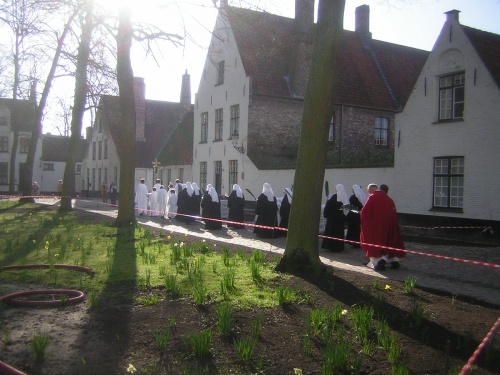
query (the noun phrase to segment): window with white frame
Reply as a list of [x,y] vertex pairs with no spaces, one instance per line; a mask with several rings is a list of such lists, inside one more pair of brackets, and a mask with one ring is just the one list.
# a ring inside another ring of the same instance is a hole
[[459,209],[463,208],[464,173],[464,157],[439,157],[434,159],[434,172],[433,177],[434,181],[433,202],[433,207],[438,208],[444,208]]
[[226,62],[222,61],[218,63],[216,63],[216,75],[217,73],[216,80],[216,85],[222,85],[224,82],[224,69],[225,63]]
[[238,160],[229,160],[229,183],[229,187],[232,191],[232,187],[233,185],[238,183]]
[[93,142],[92,145],[92,160],[96,160],[96,142]]
[[102,141],[99,141],[98,144],[98,160],[102,160]]
[[374,141],[376,146],[387,146],[388,144],[389,128],[389,119],[385,117],[375,117],[374,134]]
[[223,130],[223,109],[221,108],[215,110],[215,141],[219,141],[222,140]]
[[200,189],[205,190],[205,189],[207,182],[207,162],[200,162],[200,175],[199,179],[200,185]]
[[108,141],[106,138],[104,141],[104,159],[108,159]]
[[23,136],[19,138],[19,152],[22,153],[28,153],[29,149],[29,145],[31,137]]
[[230,137],[238,137],[239,135],[239,116],[240,118],[239,112],[240,112],[239,108],[239,104],[235,105],[232,105],[230,109],[231,120],[230,121]]
[[179,168],[179,177],[180,181],[183,181],[184,179],[184,168]]
[[8,162],[0,162],[0,185],[8,185]]
[[9,152],[9,137],[7,136],[0,136],[0,152]]
[[462,119],[464,111],[465,87],[465,73],[456,74],[450,75],[439,78],[439,120],[443,120]]
[[201,130],[200,139],[200,143],[207,143],[208,133],[208,112],[205,112],[201,114],[201,121],[200,132]]
[[76,163],[75,166],[75,174],[76,174],[80,175],[82,170],[82,164],[80,163]]

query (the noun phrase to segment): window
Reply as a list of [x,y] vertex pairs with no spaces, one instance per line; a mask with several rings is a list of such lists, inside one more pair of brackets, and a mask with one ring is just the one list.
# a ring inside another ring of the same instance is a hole
[[375,145],[380,146],[387,146],[388,144],[388,137],[389,125],[388,127],[389,122],[388,118],[382,117],[376,117],[375,120],[374,135]]
[[205,112],[201,114],[201,134],[200,143],[207,143],[208,125],[208,112]]
[[464,175],[464,157],[441,157],[434,159],[434,183],[433,206],[439,208],[450,208],[459,209],[463,208],[463,197]]
[[238,183],[238,161],[236,160],[229,160],[229,187],[231,190],[233,185]]
[[43,170],[46,171],[52,171],[56,170],[54,168],[54,163],[43,163]]
[[239,105],[232,105],[230,109],[231,113],[230,130],[230,136],[233,137],[238,137],[239,135]]
[[96,142],[93,142],[92,145],[92,160],[96,160]]
[[463,118],[464,108],[464,94],[465,74],[463,73],[441,77],[439,80],[439,120],[459,119]]
[[82,168],[82,164],[80,163],[76,163],[75,166],[75,174],[79,174],[77,175],[81,174]]
[[103,183],[106,184],[107,187],[108,181],[108,169],[106,168],[104,168],[104,174]]
[[115,187],[117,186],[118,182],[118,167],[114,167],[114,176],[113,180]]
[[102,158],[102,141],[99,141],[98,144],[98,160],[101,160]]
[[216,71],[217,75],[216,80],[216,85],[220,85],[224,83],[224,61],[222,61],[216,64]]
[[97,191],[99,191],[101,187],[102,183],[102,175],[101,168],[98,168],[98,176],[97,174],[98,181],[98,185],[94,187],[97,187]]
[[19,137],[19,152],[22,153],[28,153],[29,149],[30,137],[23,136],[25,137]]
[[8,163],[6,162],[0,162],[0,185],[8,185]]
[[200,175],[199,179],[200,185],[200,189],[205,190],[205,189],[207,182],[207,162],[200,162]]
[[184,168],[179,168],[179,177],[180,181],[183,181],[184,179],[183,174],[184,176]]
[[332,116],[329,126],[329,131],[328,140],[329,142],[333,142],[334,140],[334,116]]
[[7,136],[0,136],[0,152],[9,152],[9,137]]
[[223,110],[222,108],[220,109],[216,109],[215,112],[215,141],[219,141],[222,140],[223,128]]
[[7,117],[3,116],[0,116],[0,126],[7,126]]
[[96,172],[95,168],[92,168],[92,179],[91,188],[94,192],[95,191],[96,183],[95,184],[96,180]]
[[172,176],[171,171],[172,173],[171,169],[167,169],[167,181],[168,183],[172,182],[172,178],[171,178]]
[[106,138],[104,141],[104,159],[108,159],[108,141]]

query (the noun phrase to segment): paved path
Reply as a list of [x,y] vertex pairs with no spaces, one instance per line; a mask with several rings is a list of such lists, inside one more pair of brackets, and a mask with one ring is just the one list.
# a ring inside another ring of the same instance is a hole
[[[389,268],[382,272],[375,271],[362,264],[366,260],[363,250],[346,245],[346,250],[341,253],[334,253],[320,249],[320,257],[323,262],[337,268],[357,272],[381,278],[386,278],[403,281],[409,276],[417,277],[417,285],[450,293],[450,295],[461,295],[493,304],[500,307],[500,268],[493,268],[414,254],[409,254],[402,260],[400,269],[394,270]],[[158,217],[136,216],[140,224],[181,234],[187,234],[207,240],[215,240],[280,254],[284,252],[286,238],[282,237],[264,241],[254,236],[252,227],[236,230],[225,228],[212,232],[205,230],[203,224],[199,222],[188,224],[170,220],[161,221]],[[443,245],[432,245],[405,241],[406,249],[429,254],[434,254],[495,264],[500,265],[500,247],[494,247]],[[90,200],[76,200],[75,209],[81,209],[109,216],[116,217],[117,211],[115,207]]]

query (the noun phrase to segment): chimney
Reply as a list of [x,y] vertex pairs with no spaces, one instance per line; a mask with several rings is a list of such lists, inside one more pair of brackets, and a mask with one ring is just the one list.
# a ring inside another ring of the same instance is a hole
[[305,32],[310,26],[314,24],[314,0],[295,0],[295,19],[300,29]]
[[180,99],[180,103],[183,109],[188,110],[190,110],[191,106],[191,95],[190,80],[190,76],[187,72],[187,69],[185,73],[182,77],[182,82]]
[[145,141],[145,118],[146,114],[145,107],[145,85],[144,78],[138,77],[134,77],[134,94],[136,110],[136,141]]
[[360,37],[364,40],[371,40],[372,37],[369,26],[370,10],[369,5],[365,4],[357,7],[355,11],[355,31],[359,37]]
[[446,22],[453,21],[459,22],[459,15],[460,11],[458,10],[450,10],[450,11],[443,13],[446,14]]

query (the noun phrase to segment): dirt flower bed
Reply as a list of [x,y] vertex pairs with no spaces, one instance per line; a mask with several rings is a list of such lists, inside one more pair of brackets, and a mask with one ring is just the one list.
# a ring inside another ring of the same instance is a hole
[[[391,280],[381,280],[362,274],[333,269],[313,274],[274,278],[271,283],[292,289],[297,297],[293,303],[266,309],[243,309],[233,306],[234,324],[229,334],[222,338],[218,333],[217,304],[213,295],[203,306],[197,306],[191,297],[173,297],[163,287],[148,289],[129,283],[109,285],[105,300],[93,308],[87,299],[82,303],[50,308],[3,306],[0,317],[3,339],[0,345],[0,359],[14,367],[29,374],[127,374],[135,369],[137,374],[327,374],[324,331],[319,327],[316,331],[311,323],[311,312],[322,310],[330,314],[338,308],[341,313],[329,335],[333,347],[339,347],[342,342],[348,343],[349,366],[337,374],[391,374],[396,367],[388,351],[379,341],[381,323],[385,322],[397,345],[400,374],[457,374],[500,315],[498,307],[458,299],[451,296],[417,288],[410,294],[406,292],[404,283]],[[471,374],[497,374],[500,367],[500,350],[496,334],[493,344],[486,347]],[[37,332],[51,337],[44,361],[35,363],[28,343]],[[373,310],[372,324],[365,341],[357,329],[353,311],[365,308]],[[210,332],[211,340],[207,355],[195,355],[190,338],[199,336],[200,332]],[[44,287],[39,285],[1,285],[0,293]],[[253,351],[245,360],[235,347],[235,343],[251,342]],[[161,351],[155,336],[165,332],[169,343]],[[255,336],[256,321],[262,322],[260,334]],[[156,300],[151,306],[137,301]],[[81,212],[86,218],[103,219]],[[229,246],[233,253],[242,247]]]

